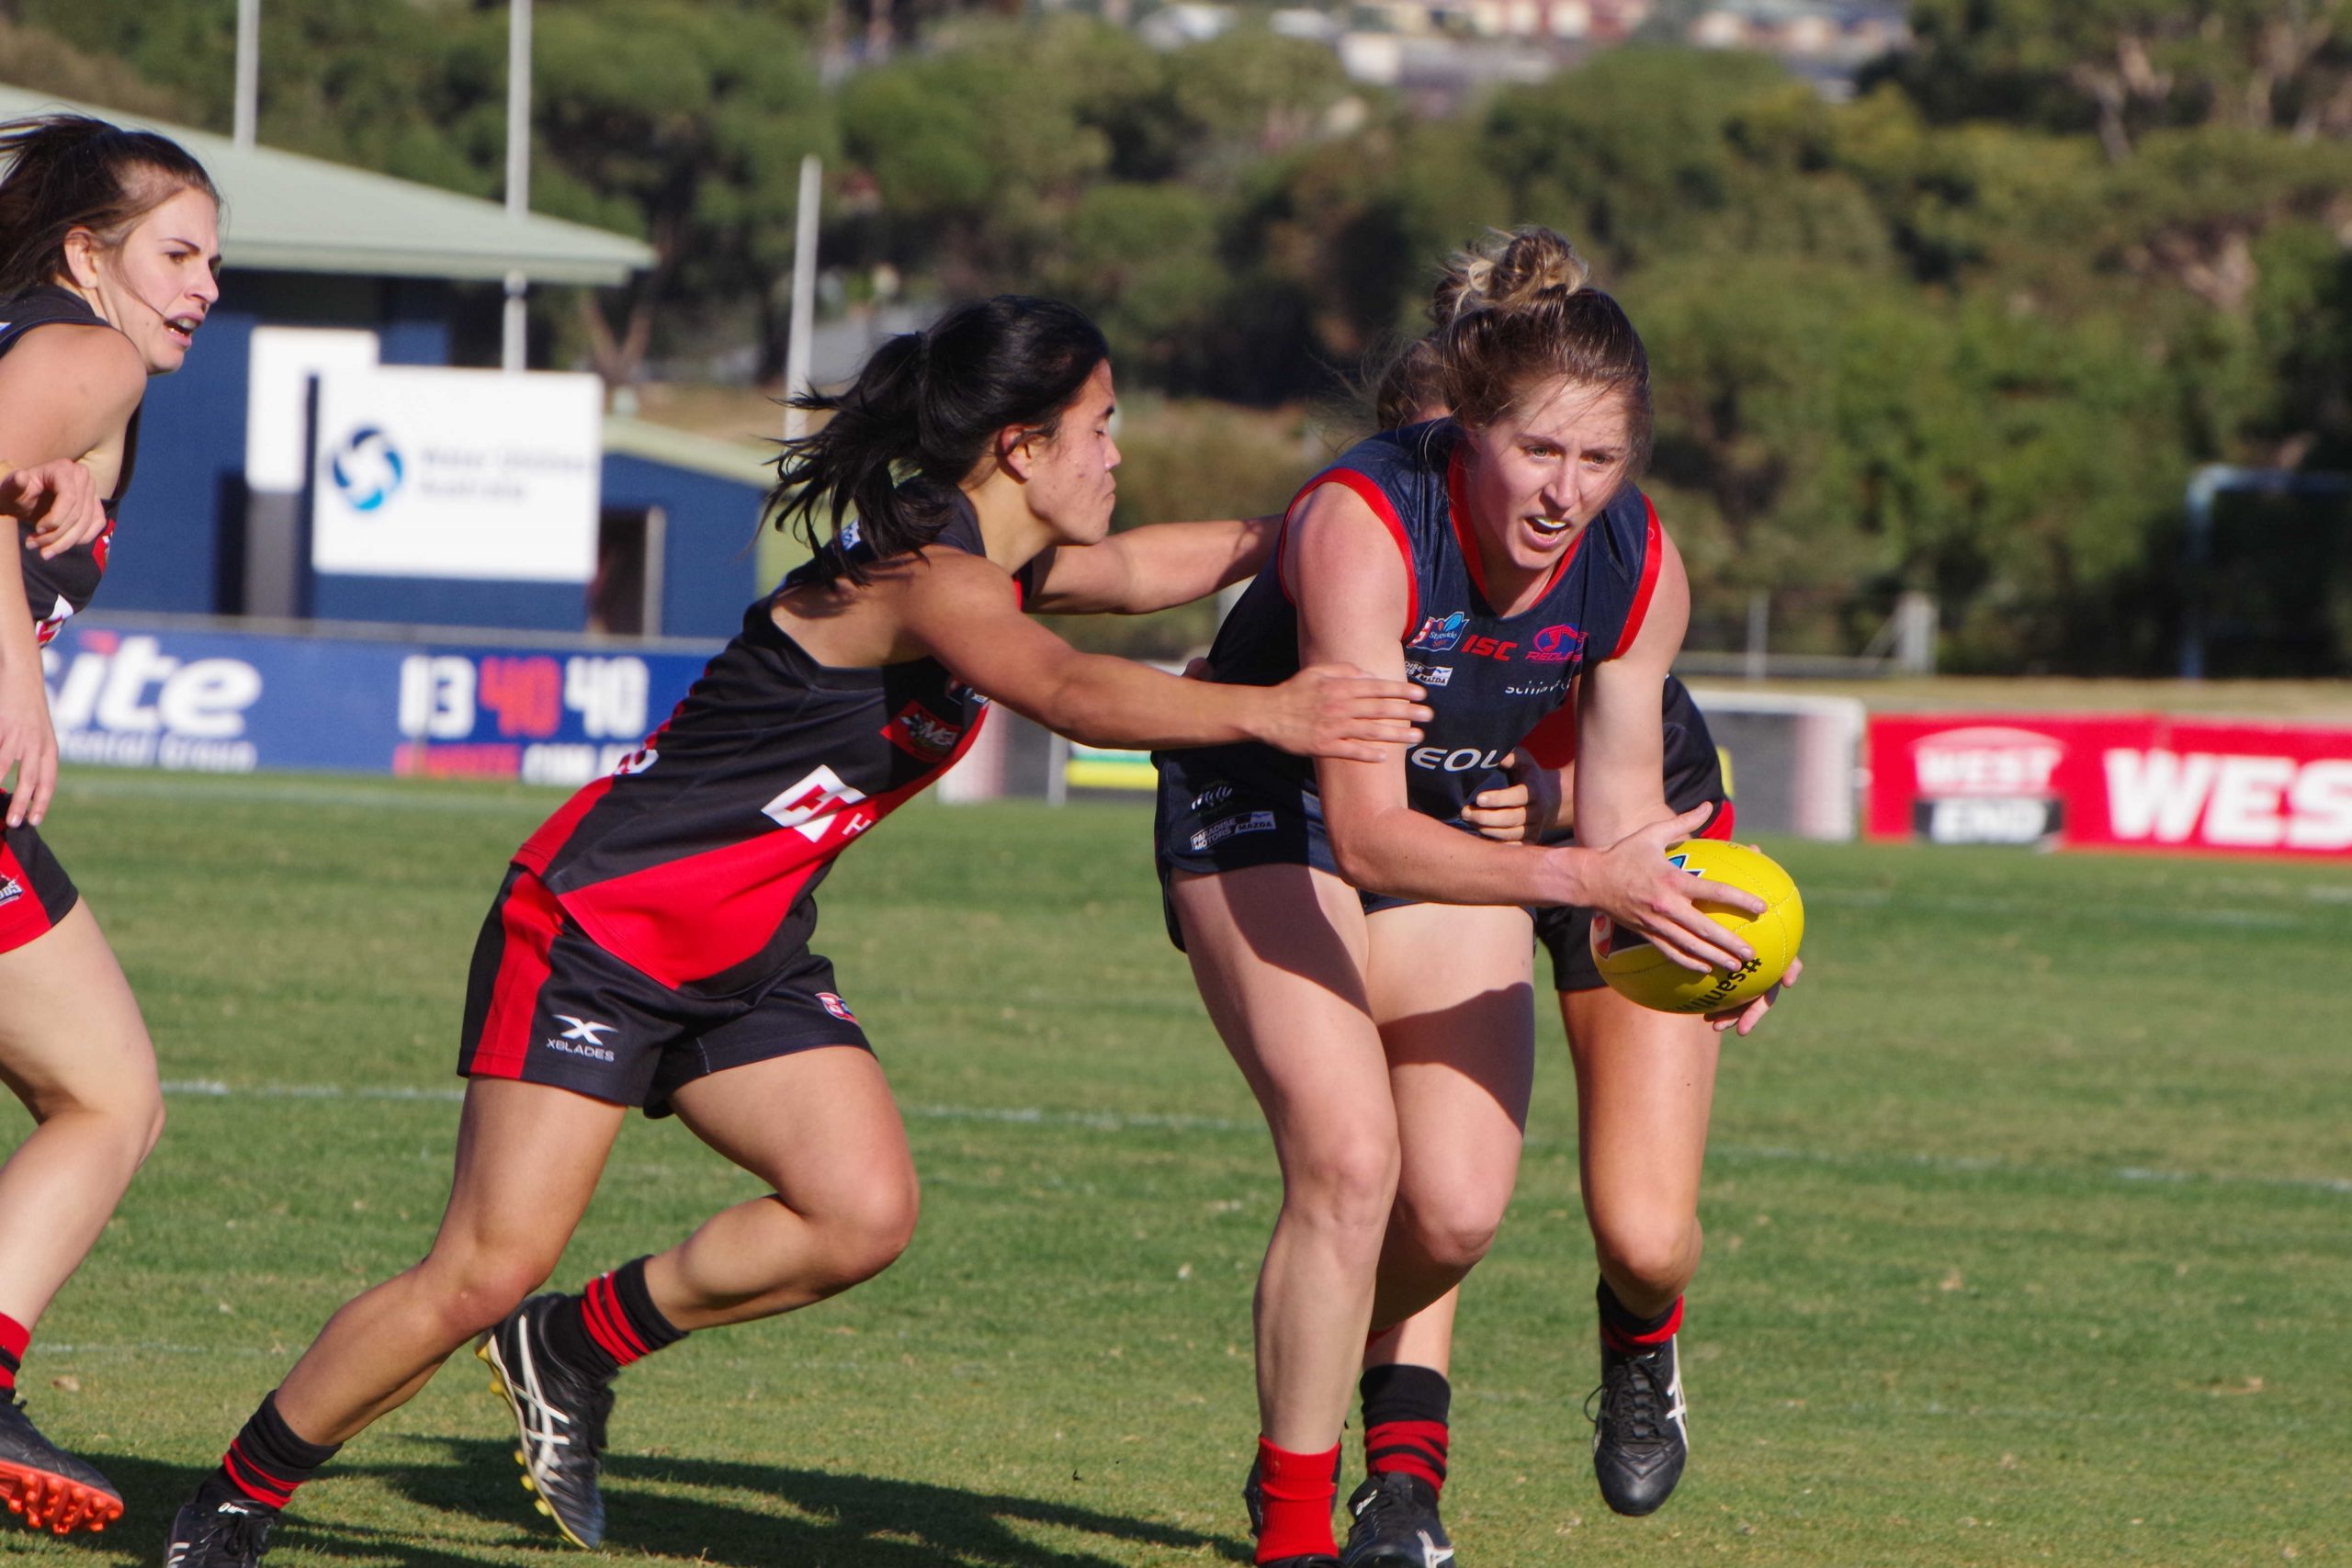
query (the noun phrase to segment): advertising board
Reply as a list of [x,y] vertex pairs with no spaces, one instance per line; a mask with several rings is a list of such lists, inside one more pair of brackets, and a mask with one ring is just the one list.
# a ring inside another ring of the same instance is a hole
[[329,369],[317,378],[317,448],[313,455],[312,567],[320,573],[515,581],[586,582],[594,570],[600,491],[602,383],[593,375],[392,367]]
[[295,770],[481,777],[572,786],[612,771],[670,711],[702,670],[708,652],[620,651],[608,645],[517,648],[114,626],[76,618],[42,654],[61,757],[68,762],[215,773]]
[[1883,840],[2334,856],[2352,855],[2352,728],[2153,715],[1873,715],[1870,726],[1869,835]]

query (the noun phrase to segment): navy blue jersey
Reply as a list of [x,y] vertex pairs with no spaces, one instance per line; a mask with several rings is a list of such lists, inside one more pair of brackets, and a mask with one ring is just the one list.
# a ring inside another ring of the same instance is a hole
[[[834,667],[817,662],[775,624],[764,599],[747,609],[741,631],[711,662],[664,725],[610,777],[584,786],[524,844],[514,859],[541,880],[568,915],[600,946],[671,987],[722,991],[756,981],[795,958],[815,923],[809,896],[842,850],[946,771],[976,737],[989,701],[929,657],[877,667]],[[959,495],[948,496],[949,522],[931,547],[985,554],[977,518]],[[786,579],[786,590],[813,580],[813,565]],[[1023,569],[1015,584],[1027,596],[1034,569]]]
[[[1434,717],[1407,758],[1408,802],[1417,812],[1467,829],[1460,812],[1477,793],[1507,783],[1502,761],[1522,738],[1567,700],[1572,683],[1587,664],[1618,657],[1631,645],[1645,615],[1657,574],[1661,542],[1655,511],[1630,484],[1574,537],[1534,604],[1514,616],[1497,614],[1485,591],[1482,565],[1463,502],[1462,431],[1449,420],[1373,436],[1351,448],[1301,490],[1274,555],[1227,618],[1210,653],[1210,669],[1219,682],[1275,684],[1299,670],[1297,614],[1282,580],[1282,557],[1304,498],[1322,484],[1346,484],[1386,524],[1411,578],[1408,616],[1398,630],[1408,678],[1422,685]],[[1176,795],[1196,795],[1221,782],[1235,784],[1267,802],[1314,796],[1317,786],[1312,761],[1249,743],[1160,754],[1156,759]]]
[[[117,507],[130,482],[136,452],[138,416],[134,412],[125,435],[123,457],[115,491],[104,502],[107,524],[99,536],[45,561],[38,552],[21,550],[22,540],[32,533],[34,524],[19,521],[20,562],[28,602],[40,644],[50,642],[67,618],[87,606],[106,569],[110,551]],[[42,286],[0,303],[0,357],[35,328],[58,323],[106,326],[106,321],[77,296],[61,287]],[[0,432],[0,456],[7,452],[6,432]]]

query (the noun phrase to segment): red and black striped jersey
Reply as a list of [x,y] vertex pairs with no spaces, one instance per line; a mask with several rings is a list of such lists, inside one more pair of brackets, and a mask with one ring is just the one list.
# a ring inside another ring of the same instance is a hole
[[[122,463],[114,494],[104,501],[107,525],[96,537],[45,560],[38,552],[20,550],[19,558],[28,602],[40,645],[50,642],[69,617],[88,606],[107,567],[113,539],[117,507],[130,480],[136,455],[138,415],[134,411],[126,435]],[[61,323],[103,327],[108,324],[78,297],[61,287],[42,286],[0,302],[0,357],[38,327]],[[18,523],[19,547],[35,526],[31,522]],[[6,432],[0,432],[0,456],[7,452]]]
[[[805,945],[816,917],[809,896],[842,850],[946,771],[976,738],[989,702],[930,657],[874,668],[820,664],[775,623],[765,598],[747,609],[741,632],[712,660],[666,722],[609,777],[582,788],[524,844],[514,859],[542,880],[572,919],[599,945],[671,987],[723,994],[758,982]],[[985,553],[976,518],[958,495],[933,547]],[[1032,589],[1027,567],[1014,580],[1024,598]],[[786,578],[786,589],[808,580],[812,567]]]

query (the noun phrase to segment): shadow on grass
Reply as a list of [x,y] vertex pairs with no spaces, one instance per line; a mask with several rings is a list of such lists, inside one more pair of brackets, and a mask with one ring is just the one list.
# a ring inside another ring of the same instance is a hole
[[[607,1460],[608,1553],[645,1553],[739,1568],[1106,1568],[1135,1561],[1136,1549],[1243,1562],[1248,1555],[1229,1540],[1043,1500],[902,1481],[694,1458],[613,1455]],[[421,1446],[413,1438],[406,1449],[438,1448],[446,1457],[438,1461],[340,1460],[324,1474],[369,1477],[414,1507],[413,1523],[381,1526],[306,1514],[300,1502],[273,1535],[271,1546],[330,1557],[396,1563],[404,1568],[476,1568],[485,1556],[536,1555],[584,1561],[534,1510],[506,1442],[447,1439]],[[172,1516],[204,1472],[127,1457],[93,1455],[126,1496],[126,1518],[92,1544],[149,1562],[159,1559]],[[1047,1546],[1023,1537],[1044,1530],[1100,1538],[1100,1545]]]
[[[1246,1558],[1216,1537],[1034,1498],[977,1493],[944,1485],[689,1457],[607,1456],[608,1550],[636,1551],[750,1568],[822,1563],[827,1568],[929,1568],[954,1563],[1011,1568],[1106,1568],[1123,1560],[1083,1548],[1057,1549],[1023,1539],[1014,1527],[1036,1527],[1101,1537],[1107,1543]],[[452,1464],[386,1472],[386,1480],[421,1506],[501,1520],[520,1519],[552,1536],[522,1491],[510,1443],[446,1440]]]

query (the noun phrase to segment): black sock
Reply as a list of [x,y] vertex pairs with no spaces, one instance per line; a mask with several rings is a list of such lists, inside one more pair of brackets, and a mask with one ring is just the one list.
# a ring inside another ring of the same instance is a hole
[[338,1451],[340,1445],[310,1443],[295,1433],[276,1409],[274,1390],[233,1438],[220,1467],[207,1483],[209,1489],[275,1510],[284,1508],[296,1489]]
[[581,1295],[566,1297],[564,1309],[548,1314],[544,1328],[551,1348],[565,1362],[594,1377],[610,1377],[624,1366],[684,1337],[687,1332],[673,1325],[655,1305],[644,1280],[646,1258],[640,1258],[590,1281]]
[[1374,1475],[1396,1471],[1418,1477],[1441,1492],[1446,1479],[1449,1439],[1450,1384],[1445,1375],[1430,1368],[1407,1364],[1387,1364],[1366,1369],[1360,1381],[1367,1472]]
[[1602,1339],[1612,1348],[1625,1354],[1638,1354],[1659,1347],[1673,1337],[1681,1325],[1683,1303],[1680,1295],[1656,1316],[1644,1317],[1632,1312],[1618,1297],[1604,1277],[1598,1284],[1596,1293]]

